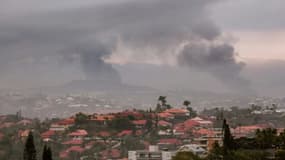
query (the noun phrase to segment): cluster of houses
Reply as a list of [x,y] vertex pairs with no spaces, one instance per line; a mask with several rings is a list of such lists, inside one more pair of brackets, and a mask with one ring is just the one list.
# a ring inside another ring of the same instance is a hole
[[[200,156],[205,156],[212,148],[215,142],[216,142],[222,145],[222,128],[214,128],[215,117],[204,117],[200,116],[196,117],[192,117],[189,111],[184,108],[171,108],[158,113],[152,112],[143,112],[135,110],[128,110],[117,113],[88,115],[88,119],[89,123],[95,123],[104,126],[109,122],[119,117],[135,117],[131,122],[135,127],[135,130],[131,129],[127,130],[121,130],[117,132],[112,132],[103,129],[101,130],[91,131],[87,128],[71,129],[76,123],[75,116],[64,119],[62,119],[50,124],[49,129],[40,133],[42,140],[49,143],[59,143],[62,149],[58,154],[61,159],[68,159],[71,157],[77,156],[83,160],[89,156],[90,156],[90,152],[94,146],[110,146],[108,147],[102,147],[101,151],[92,154],[92,156],[101,159],[118,159],[141,160],[171,160],[171,157],[180,151],[190,151]],[[127,156],[123,154],[120,147],[122,142],[122,139],[128,136],[132,136],[139,137],[145,147],[141,150],[129,150]],[[236,137],[248,137],[253,135],[257,129],[264,129],[268,127],[267,125],[254,125],[252,126],[240,126],[231,130],[233,135]],[[146,113],[152,117],[156,126],[155,130],[159,138],[157,140],[155,144],[149,142],[144,140],[144,136],[149,133],[147,129],[148,121],[145,115]],[[1,117],[0,129],[7,128],[16,125],[20,125],[27,126],[33,124],[32,120],[25,119],[17,122],[9,122],[5,121],[5,117]],[[19,130],[17,136],[23,140],[28,136],[30,129]],[[0,132],[0,141],[4,136],[4,134]]]

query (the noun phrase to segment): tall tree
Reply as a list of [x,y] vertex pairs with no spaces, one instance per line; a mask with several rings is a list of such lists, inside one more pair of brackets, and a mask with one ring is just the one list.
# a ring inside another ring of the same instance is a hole
[[183,103],[183,105],[187,107],[188,109],[189,105],[191,105],[191,102],[187,100],[186,99]]
[[48,146],[44,145],[42,156],[42,160],[47,160],[47,147]]
[[190,108],[191,102],[192,101],[186,100],[183,102],[183,104],[189,112],[189,116],[192,117],[196,117],[197,116],[197,112],[194,110],[193,109],[191,106]]
[[79,112],[81,113],[77,113],[75,116],[75,123],[76,125],[80,125],[84,124],[88,122],[88,116],[86,114]]
[[162,106],[165,106],[167,102],[166,100],[166,96],[159,96],[158,101],[161,102]]
[[223,158],[223,151],[222,146],[221,148],[218,142],[215,142],[213,147],[211,151],[209,153],[207,157],[208,160],[222,160]]
[[47,145],[44,145],[42,157],[42,160],[52,160],[52,153],[51,148],[46,146]]
[[277,134],[277,130],[275,129],[268,128],[268,129],[261,130],[257,130],[256,132],[256,136],[255,138],[258,145],[260,149],[269,149],[273,147],[273,146],[277,144],[277,145],[279,144],[277,142],[279,137],[279,140],[282,135],[282,133],[278,138]]
[[45,160],[52,160],[52,152],[50,147],[48,147],[47,150],[47,159]]
[[158,98],[157,109],[155,110],[160,111],[162,111],[163,110],[172,108],[171,105],[167,104],[166,96],[159,96]]
[[152,119],[147,119],[146,125],[146,129],[149,131],[153,129],[153,123]]
[[29,132],[28,138],[27,138],[24,150],[24,156],[23,154],[24,160],[36,160],[36,149],[34,143],[33,133],[31,132]]
[[225,151],[232,150],[235,148],[234,145],[234,140],[232,135],[231,134],[230,128],[229,125],[228,125],[226,120],[224,118],[223,127],[223,147]]

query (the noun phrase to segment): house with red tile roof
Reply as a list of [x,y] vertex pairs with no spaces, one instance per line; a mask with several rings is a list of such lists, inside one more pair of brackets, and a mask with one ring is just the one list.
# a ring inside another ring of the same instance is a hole
[[203,128],[198,130],[193,131],[193,133],[196,137],[194,138],[192,142],[193,144],[197,144],[202,147],[208,150],[209,152],[212,149],[216,141],[221,147],[223,144],[223,139],[222,130],[223,129],[219,128],[206,129]]
[[163,113],[158,113],[158,117],[161,119],[171,120],[175,118],[176,117],[172,114],[167,112],[161,112]]
[[43,141],[48,142],[46,141],[51,141],[51,140],[56,134],[57,133],[53,130],[49,130],[45,132],[44,131],[41,135],[41,139],[42,137]]
[[180,136],[185,134],[186,132],[185,124],[183,123],[177,123],[179,124],[175,124],[173,128],[173,134],[176,135],[180,135]]
[[185,117],[186,117],[190,115],[190,113],[187,109],[179,108],[171,108],[173,109],[168,109],[164,111],[164,113],[168,113],[172,114],[176,117],[182,117],[180,116]]
[[158,126],[167,127],[171,127],[172,125],[173,124],[163,120],[161,120],[159,121],[158,122]]
[[1,124],[0,123],[0,128],[9,128],[17,124],[13,122],[6,122]]
[[259,130],[266,129],[267,127],[267,125],[251,125],[249,126],[240,126],[232,130],[232,132],[233,136],[237,138],[242,137],[254,136],[256,132],[256,130],[261,129]]
[[212,121],[203,119],[199,117],[196,117],[190,120],[198,122],[201,127],[210,128],[213,126],[213,122]]
[[68,141],[62,142],[63,145],[82,145],[83,143],[83,141],[81,140],[70,140]]
[[186,130],[189,130],[194,128],[195,127],[199,126],[200,125],[199,122],[195,121],[191,119],[184,121],[184,123],[183,123]]
[[215,134],[215,132],[213,130],[209,129],[202,128],[200,129],[194,130],[192,131],[193,135],[197,137],[208,136],[209,137],[210,136],[214,136]]
[[105,114],[99,115],[95,114],[91,116],[90,121],[92,121],[99,124],[106,124],[108,120],[109,121],[110,121],[114,119],[116,117],[113,115],[109,114]]
[[186,130],[188,130],[192,129],[196,127],[208,128],[212,128],[213,124],[213,122],[208,120],[205,120],[199,117],[194,118],[190,119],[189,119],[184,122],[184,127],[185,125]]
[[70,127],[74,125],[75,121],[75,119],[73,118],[69,118],[67,119],[61,120],[55,123],[51,124],[50,130],[59,131],[64,131]]
[[133,131],[131,130],[124,130],[117,134],[118,137],[120,137],[132,135]]
[[73,132],[68,134],[68,135],[74,139],[82,139],[88,135],[88,132],[86,130],[82,129],[79,129]]

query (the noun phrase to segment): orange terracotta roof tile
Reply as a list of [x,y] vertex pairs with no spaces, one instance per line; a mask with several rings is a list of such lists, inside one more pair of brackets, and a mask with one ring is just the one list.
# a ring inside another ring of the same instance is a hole
[[148,121],[144,120],[136,120],[131,122],[134,124],[137,125],[146,125],[146,122]]
[[47,131],[42,133],[41,136],[43,138],[50,138],[50,137],[55,135],[55,131],[53,130],[49,130]]
[[66,141],[61,144],[68,145],[79,145],[83,144],[83,141],[81,140],[68,140],[70,141]]
[[80,130],[76,130],[76,131],[69,134],[69,136],[87,136],[88,134],[89,133],[85,130],[79,129]]

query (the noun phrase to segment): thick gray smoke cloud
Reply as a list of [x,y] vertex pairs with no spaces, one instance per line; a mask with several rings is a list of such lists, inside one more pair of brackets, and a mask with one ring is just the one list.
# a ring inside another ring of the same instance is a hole
[[[208,9],[211,5],[221,0],[148,0],[141,1],[133,0],[112,1],[108,3],[99,5],[89,1],[75,1],[75,0],[59,2],[55,0],[48,1],[44,0],[31,0],[19,8],[5,0],[0,0],[7,3],[7,7],[2,11],[4,16],[0,16],[0,23],[4,25],[0,27],[0,61],[4,66],[8,66],[11,62],[15,63],[32,58],[34,60],[28,62],[32,65],[43,59],[47,61],[57,59],[58,63],[69,62],[72,66],[74,61],[79,61],[87,79],[111,79],[118,82],[120,81],[119,74],[112,68],[111,64],[107,64],[103,59],[106,59],[114,53],[125,54],[121,52],[116,52],[119,43],[132,51],[133,59],[140,57],[147,59],[152,59],[154,54],[157,57],[169,57],[176,60],[177,58],[178,65],[187,66],[208,72],[229,85],[237,87],[244,85],[245,80],[240,77],[240,72],[244,65],[236,61],[233,47],[225,41],[223,45],[216,45],[222,35],[221,31],[209,17]],[[38,1],[42,2],[43,7],[35,6]],[[179,52],[177,52],[185,42],[184,48]],[[81,45],[84,41],[89,45]]]
[[249,81],[241,77],[240,74],[245,65],[245,63],[237,61],[235,56],[234,47],[228,44],[212,44],[208,45],[204,44],[198,44],[194,45],[188,44],[183,49],[181,53],[178,57],[178,62],[183,66],[187,66],[196,69],[200,71],[207,72],[223,82],[224,84],[233,89],[240,91],[246,91],[244,90],[250,91],[249,85]]
[[82,67],[82,69],[86,75],[86,79],[89,81],[94,81],[100,83],[112,84],[120,83],[121,79],[117,71],[113,68],[111,64],[105,63],[103,58],[111,55],[112,54],[111,47],[105,45],[99,42],[96,42],[93,46],[89,46],[85,45],[77,47],[75,50],[77,54],[78,54],[80,59],[80,63]]

